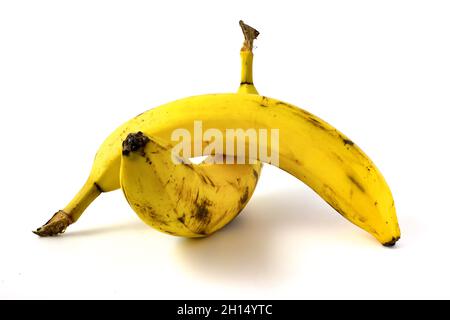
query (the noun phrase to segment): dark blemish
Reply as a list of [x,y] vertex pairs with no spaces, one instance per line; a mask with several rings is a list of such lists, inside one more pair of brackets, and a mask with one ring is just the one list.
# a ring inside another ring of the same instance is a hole
[[199,175],[204,184],[207,184],[208,183],[205,177],[206,176],[204,176],[200,174]]
[[122,153],[124,156],[128,156],[131,152],[135,152],[139,150],[142,150],[150,140],[149,138],[145,136],[142,132],[137,132],[139,133],[130,133],[124,141],[123,140],[122,147]]
[[358,220],[362,223],[366,223],[367,222],[367,218],[360,216],[358,216]]
[[274,104],[276,105],[280,105],[292,110],[296,112],[296,114],[297,116],[299,112],[305,116],[310,117],[314,117],[314,115],[307,111],[303,109],[297,107],[288,103],[282,102],[283,101],[278,101]]
[[358,182],[353,176],[349,175],[347,175],[348,179],[362,192],[365,193],[365,190],[361,183]]
[[337,160],[341,162],[345,162],[343,160],[338,154],[334,153],[333,153]]
[[209,184],[214,187],[215,187],[215,185],[213,181],[211,180],[209,176],[205,175],[199,174],[200,177],[203,182],[203,183],[208,184]]
[[235,182],[231,181],[225,181],[234,188],[238,190],[239,190],[239,187]]
[[326,184],[325,185],[324,183],[323,188],[327,190],[327,193],[332,193],[326,197],[329,198],[324,200],[334,209],[343,216],[346,217],[347,217],[347,215],[339,206],[336,200],[335,199],[335,195],[336,197],[334,190]]
[[144,114],[146,112],[142,112],[136,116],[134,117],[137,118]]
[[210,213],[208,209],[208,208],[211,204],[211,202],[207,200],[202,201],[200,204],[196,203],[197,208],[193,215],[193,216],[196,220],[200,222],[201,225],[197,232],[201,232],[204,231],[204,227],[205,227],[210,223],[211,219]]
[[375,200],[374,205],[377,206],[378,204],[377,200],[376,202]]
[[294,107],[291,107],[296,109],[298,110],[305,115],[311,117],[315,116],[309,112],[305,110]]
[[192,164],[187,163],[183,162],[181,162],[182,165],[192,170],[194,170],[194,166],[193,168]]
[[268,107],[268,98],[264,96],[261,96],[261,103],[259,105],[262,107]]
[[282,105],[288,107],[292,107],[292,106],[286,103],[281,101],[278,101],[274,104],[277,105]]
[[171,235],[175,235],[175,233],[171,231],[166,230],[163,232],[165,232]]
[[194,216],[195,216],[195,218],[201,221],[206,221],[209,215],[209,209],[208,211],[206,202],[204,202],[199,206],[198,206]]
[[308,117],[307,120],[314,126],[323,130],[327,130],[321,122],[312,117]]
[[97,190],[101,193],[105,192],[104,191],[100,186],[99,184],[95,182],[94,184]]
[[244,205],[247,201],[249,198],[249,189],[247,186],[246,189],[243,195],[241,196],[240,201],[241,205]]
[[185,224],[185,216],[183,216],[177,219],[177,220],[183,224]]
[[387,247],[391,247],[395,246],[396,242],[400,239],[400,237],[394,238],[396,237],[392,237],[391,241],[388,242],[383,244],[383,246]]
[[199,197],[199,191],[197,191],[196,197],[194,202],[197,202]]
[[206,178],[211,186],[215,187],[215,184],[214,183],[209,176],[206,176]]
[[387,225],[390,223],[387,221],[384,223]]
[[240,85],[253,85],[253,82],[241,82]]
[[344,143],[344,145],[348,145],[353,146],[354,144],[354,142],[349,139],[341,137]]
[[168,226],[168,223],[160,216],[154,211],[152,207],[147,207],[142,209],[146,210],[145,211],[154,222],[161,225]]
[[152,163],[152,162],[148,156],[145,156],[145,160],[147,164],[151,165]]
[[347,217],[347,214],[336,204],[334,200],[333,201],[325,200],[327,203],[328,204],[335,210],[340,214],[345,217]]
[[256,179],[260,178],[259,177],[259,174],[258,173],[254,168],[253,171],[252,171],[255,178]]
[[[196,200],[194,204],[195,204],[196,208],[194,212],[192,212],[191,222],[189,228],[195,232],[201,234],[205,234],[207,228],[211,221],[211,213],[208,208],[212,205],[212,202],[207,199],[203,199],[200,203]],[[193,218],[196,222],[196,223],[192,221]],[[192,225],[194,224],[195,226]]]

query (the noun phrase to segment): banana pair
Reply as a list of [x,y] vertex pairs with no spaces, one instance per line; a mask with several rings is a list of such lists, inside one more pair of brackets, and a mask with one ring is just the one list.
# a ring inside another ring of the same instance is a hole
[[[194,121],[202,120],[203,130],[214,129],[223,134],[230,129],[278,131],[278,166],[303,181],[345,218],[368,232],[384,245],[393,246],[400,236],[393,197],[385,180],[368,156],[351,140],[332,126],[307,111],[282,101],[258,95],[252,79],[253,41],[258,35],[258,31],[240,22],[246,39],[241,52],[242,69],[240,87],[237,94],[213,94],[185,98],[150,110],[132,119],[115,130],[104,142],[97,153],[91,173],[86,183],[67,207],[55,214],[49,222],[35,232],[41,236],[55,235],[62,232],[79,218],[89,204],[102,193],[122,188],[125,196],[130,205],[145,222],[161,231],[178,236],[195,237],[208,235],[222,228],[242,210],[251,197],[258,181],[262,165],[260,161],[268,161],[259,154],[248,158],[246,164],[210,164],[208,160],[198,165],[191,164],[188,159],[179,159],[180,164],[173,163],[172,131],[183,127],[191,136],[190,146],[194,151],[196,145],[205,143],[194,132]],[[248,139],[244,141],[246,150],[273,147],[270,138],[263,147],[260,141]],[[231,156],[224,145],[224,156]]]

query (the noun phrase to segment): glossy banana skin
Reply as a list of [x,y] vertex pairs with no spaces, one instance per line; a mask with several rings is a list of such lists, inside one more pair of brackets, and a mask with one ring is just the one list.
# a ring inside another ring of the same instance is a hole
[[[193,122],[202,119],[204,131],[211,128],[220,129],[225,136],[226,129],[279,129],[279,167],[293,175],[309,186],[339,213],[353,223],[371,234],[386,246],[393,245],[400,237],[400,231],[397,219],[393,197],[387,184],[381,173],[367,155],[350,139],[323,120],[304,110],[279,100],[252,94],[213,94],[186,98],[149,110],[128,123],[134,127],[139,124],[140,129],[146,136],[170,143],[172,131],[177,128],[184,128],[190,131],[193,138]],[[118,168],[121,161],[119,157],[109,160],[116,162]],[[124,134],[130,130],[124,126]],[[118,142],[127,137],[121,136]],[[99,154],[100,160],[105,155]]]

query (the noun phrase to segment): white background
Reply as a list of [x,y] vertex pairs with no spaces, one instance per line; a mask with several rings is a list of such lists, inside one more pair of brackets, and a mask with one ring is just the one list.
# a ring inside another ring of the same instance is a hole
[[[0,266],[0,298],[193,298],[449,298],[449,178],[450,38],[450,8],[447,1],[245,1],[178,1],[18,1],[0,1],[0,135],[1,139]],[[101,141],[118,125],[146,109],[186,96],[215,92],[234,92],[238,87],[240,72],[239,50],[243,39],[237,20],[242,19],[261,31],[255,50],[254,80],[260,93],[301,106],[341,129],[368,153],[387,178],[395,198],[403,237],[394,249],[383,248],[372,237],[344,220],[302,183],[275,168],[265,167],[256,192],[244,212],[231,224],[210,238],[199,240],[175,238],[153,230],[140,221],[127,204],[120,191],[102,195],[62,237],[41,239],[30,233],[70,200],[88,175],[94,155]]]

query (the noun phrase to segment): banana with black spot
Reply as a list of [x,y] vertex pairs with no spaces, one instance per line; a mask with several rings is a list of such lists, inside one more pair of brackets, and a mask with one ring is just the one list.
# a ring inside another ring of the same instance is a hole
[[[245,206],[249,200],[253,191],[252,186],[257,183],[260,161],[256,166],[219,164],[194,167],[187,159],[179,159],[180,165],[172,162],[172,146],[153,137],[148,137],[139,132],[130,135],[124,140],[121,164],[121,186],[128,203],[143,221],[160,231],[174,235],[188,237],[200,237],[208,235],[220,229],[230,222]],[[246,182],[242,177],[250,177],[254,180],[254,184]]]

